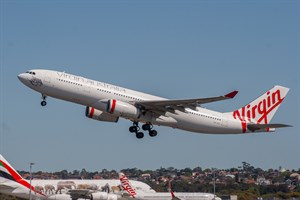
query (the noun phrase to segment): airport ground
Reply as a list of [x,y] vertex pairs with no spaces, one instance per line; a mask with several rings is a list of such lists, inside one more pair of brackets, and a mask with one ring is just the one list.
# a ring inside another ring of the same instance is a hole
[[[265,170],[251,166],[249,163],[243,162],[241,167],[234,168],[223,170],[225,169],[203,169],[199,167],[192,169],[188,168],[182,169],[176,169],[172,167],[166,168],[162,168],[155,170],[140,170],[135,168],[120,170],[124,173],[131,179],[145,182],[158,192],[168,192],[169,179],[171,180],[172,190],[176,192],[204,192],[213,193],[215,187],[216,195],[223,198],[221,199],[228,199],[228,196],[232,195],[236,195],[238,200],[267,199],[300,199],[300,169],[296,170],[287,170],[282,168]],[[58,172],[51,173],[43,172],[37,172],[33,173],[33,177],[37,179],[118,179],[118,175],[117,171],[113,170],[110,171],[105,169],[95,172],[87,172],[84,168],[80,171],[76,170],[72,172],[65,170]],[[29,178],[29,173],[24,171],[18,172],[25,178]],[[4,200],[17,199],[13,198],[5,197],[2,195],[0,199]]]
[[[19,198],[11,196],[5,195],[0,193],[0,200],[27,200],[25,199]],[[221,196],[222,200],[237,200],[239,199],[236,195],[230,196],[231,195],[227,195],[225,196]],[[286,199],[286,198],[274,197],[270,197],[272,198],[253,198],[255,199],[260,200],[265,200],[263,199],[270,200],[277,200]],[[290,197],[292,198],[288,198],[290,200],[299,200],[300,198],[294,197]],[[250,196],[248,197],[243,197],[243,199],[245,199],[254,200]]]

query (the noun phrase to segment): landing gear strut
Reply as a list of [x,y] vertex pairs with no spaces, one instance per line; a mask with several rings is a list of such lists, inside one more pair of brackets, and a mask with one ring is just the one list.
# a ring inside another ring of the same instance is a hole
[[144,131],[149,131],[149,135],[150,137],[154,137],[157,136],[157,131],[156,130],[152,130],[153,126],[152,124],[148,123],[147,123],[143,125],[142,128]]
[[[142,132],[140,132],[140,128],[138,124],[138,122],[133,122],[133,126],[130,127],[129,130],[131,133],[135,133],[137,138],[140,139],[144,137],[144,133]],[[153,126],[151,123],[147,123],[142,125],[142,129],[145,131],[149,131],[149,136],[153,137],[157,135],[157,131],[156,130],[152,130]]]
[[46,106],[47,104],[46,99],[47,95],[46,97],[43,93],[42,96],[41,106]]
[[131,133],[135,133],[137,138],[140,139],[144,137],[144,133],[143,132],[139,132],[140,128],[138,124],[138,122],[133,122],[133,126],[130,127],[129,130]]

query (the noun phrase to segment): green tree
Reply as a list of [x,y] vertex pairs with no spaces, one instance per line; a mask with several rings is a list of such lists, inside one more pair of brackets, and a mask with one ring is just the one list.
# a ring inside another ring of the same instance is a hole
[[83,168],[80,173],[81,178],[86,179],[88,175],[88,173],[85,168]]

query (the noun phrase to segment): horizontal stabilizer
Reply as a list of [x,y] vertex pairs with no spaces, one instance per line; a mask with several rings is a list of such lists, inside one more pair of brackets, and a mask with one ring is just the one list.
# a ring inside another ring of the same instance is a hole
[[278,128],[291,127],[291,125],[281,124],[249,124],[248,123],[247,128],[250,130],[254,132],[255,131],[256,131],[269,128]]

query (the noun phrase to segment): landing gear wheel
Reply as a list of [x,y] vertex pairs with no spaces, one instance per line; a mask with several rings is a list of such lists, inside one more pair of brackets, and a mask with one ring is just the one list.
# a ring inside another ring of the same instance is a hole
[[130,132],[133,133],[137,133],[138,129],[138,127],[136,126],[131,126],[129,129]]
[[149,136],[153,137],[157,136],[157,131],[155,130],[150,130],[149,132]]
[[137,131],[136,136],[138,139],[142,139],[144,137],[144,133],[142,132],[138,132]]
[[150,124],[143,124],[142,127],[143,130],[146,131],[151,130],[151,128],[152,128]]
[[46,106],[47,104],[46,100],[47,96],[46,97],[43,93],[42,96],[41,106]]
[[41,106],[46,106],[47,104],[47,102],[46,101],[42,101],[41,104]]

